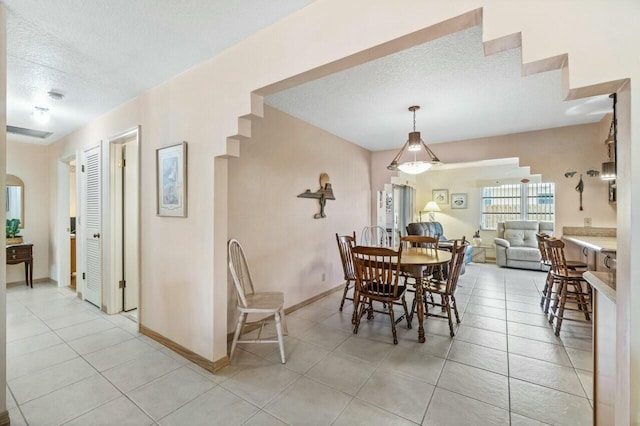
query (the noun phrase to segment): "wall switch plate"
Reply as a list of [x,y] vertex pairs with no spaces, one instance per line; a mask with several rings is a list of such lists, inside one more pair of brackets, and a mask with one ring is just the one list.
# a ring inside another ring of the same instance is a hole
[[584,221],[584,226],[587,227],[591,227],[592,225],[592,219],[590,218],[585,218]]

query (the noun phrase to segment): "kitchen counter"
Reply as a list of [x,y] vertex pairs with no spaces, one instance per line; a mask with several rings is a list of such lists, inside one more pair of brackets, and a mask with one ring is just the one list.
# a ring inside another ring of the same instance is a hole
[[615,254],[617,250],[617,241],[616,237],[598,236],[570,235],[563,235],[562,240],[569,241],[579,246],[605,254]]
[[584,277],[591,286],[601,294],[605,296],[613,302],[616,303],[616,278],[615,273],[611,272],[604,272],[588,271],[583,274]]

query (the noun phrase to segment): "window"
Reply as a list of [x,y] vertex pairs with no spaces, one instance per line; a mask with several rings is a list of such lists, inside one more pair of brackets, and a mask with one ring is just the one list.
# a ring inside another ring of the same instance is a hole
[[553,183],[525,183],[521,184],[512,184],[490,187],[483,187],[482,192],[482,209],[481,228],[487,230],[497,230],[497,223],[509,220],[536,220],[553,221],[555,206],[554,201],[555,187]]

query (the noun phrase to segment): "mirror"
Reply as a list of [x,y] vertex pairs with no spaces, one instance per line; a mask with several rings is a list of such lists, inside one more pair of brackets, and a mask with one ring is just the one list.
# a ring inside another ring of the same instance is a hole
[[12,175],[6,175],[6,219],[20,219],[19,229],[24,229],[24,185],[22,180],[16,176]]

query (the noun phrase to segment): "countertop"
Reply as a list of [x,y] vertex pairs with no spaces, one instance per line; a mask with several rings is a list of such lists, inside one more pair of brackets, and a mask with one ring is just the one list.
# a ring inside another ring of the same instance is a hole
[[608,253],[616,255],[617,247],[617,241],[616,237],[591,236],[575,235],[563,235],[562,240],[569,241],[580,246],[606,254]]
[[615,303],[616,301],[616,278],[615,273],[609,272],[604,272],[588,271],[583,274],[584,277],[591,286],[601,294],[605,296]]

